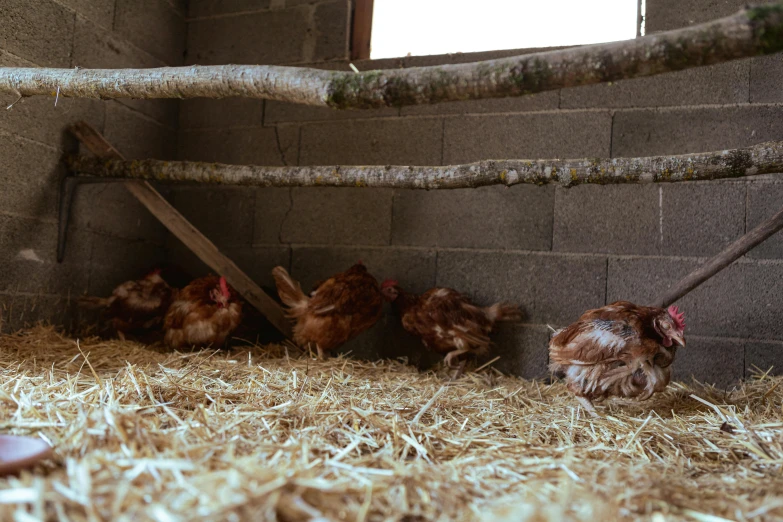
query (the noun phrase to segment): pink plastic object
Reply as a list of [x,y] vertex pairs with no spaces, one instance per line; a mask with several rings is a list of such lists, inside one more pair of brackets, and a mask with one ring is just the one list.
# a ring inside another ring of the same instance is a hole
[[52,449],[47,443],[40,439],[27,437],[0,435],[0,475],[14,474],[25,468],[30,467],[39,461],[46,458],[51,455]]

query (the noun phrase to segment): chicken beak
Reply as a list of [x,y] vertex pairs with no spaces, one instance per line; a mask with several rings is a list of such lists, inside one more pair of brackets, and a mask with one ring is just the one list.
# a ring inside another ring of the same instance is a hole
[[681,347],[685,348],[686,342],[685,344],[684,334],[679,332],[675,332],[671,337],[671,340],[677,344]]

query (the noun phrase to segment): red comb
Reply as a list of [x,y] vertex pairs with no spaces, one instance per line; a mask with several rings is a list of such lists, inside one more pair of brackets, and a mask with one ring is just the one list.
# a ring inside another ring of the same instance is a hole
[[673,319],[678,330],[683,331],[686,325],[684,318],[684,312],[680,313],[677,306],[670,306],[668,309],[668,313]]
[[363,265],[363,261],[360,259],[359,259],[356,264],[361,265]]
[[220,287],[222,293],[226,298],[230,297],[230,293],[225,277],[221,276],[219,281]]
[[398,281],[391,279],[387,279],[381,284],[381,288],[384,289],[388,287],[397,286],[398,286]]

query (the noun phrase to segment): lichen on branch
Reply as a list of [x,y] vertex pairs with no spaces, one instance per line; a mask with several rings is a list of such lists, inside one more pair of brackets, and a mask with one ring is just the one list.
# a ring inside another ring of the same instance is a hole
[[132,161],[104,160],[86,156],[68,155],[63,158],[69,170],[77,175],[154,181],[268,187],[311,187],[315,186],[397,188],[404,189],[445,189],[472,188],[491,185],[542,184],[554,183],[567,187],[583,184],[645,183],[724,179],[783,172],[783,142],[769,142],[745,148],[685,155],[623,158],[557,160],[488,160],[468,164],[445,166],[302,166],[274,167],[181,161],[137,160]]
[[0,68],[0,93],[11,93],[20,96],[46,95],[90,98],[220,98],[232,96],[259,98],[340,109],[367,109],[389,106],[396,107],[462,100],[517,96],[564,88],[646,76],[783,51],[783,2],[748,8],[734,15],[702,24],[625,41],[585,46],[471,63],[354,73],[278,66],[236,65],[172,67],[149,69],[86,69]]

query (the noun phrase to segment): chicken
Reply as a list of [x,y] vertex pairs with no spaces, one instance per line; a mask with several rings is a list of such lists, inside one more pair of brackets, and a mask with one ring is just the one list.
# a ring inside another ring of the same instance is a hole
[[593,403],[611,396],[647,400],[653,393],[663,391],[670,381],[672,364],[677,346],[685,347],[684,331],[685,327],[684,313],[680,313],[677,307],[662,308],[639,306],[626,301],[618,301],[606,306],[585,312],[578,321],[566,328],[556,331],[549,344],[550,368],[554,374],[564,376],[568,388],[591,415],[597,416]]
[[304,294],[299,283],[293,280],[283,267],[275,267],[272,272],[281,300],[288,307],[287,315],[295,321],[293,332],[295,342],[301,347],[314,345],[320,358],[374,325],[382,315],[383,301],[377,280],[369,273],[360,260],[345,272],[339,273],[319,284],[309,296]]
[[115,288],[110,297],[104,298],[87,296],[80,298],[79,303],[87,307],[104,308],[103,317],[110,323],[111,327],[120,339],[124,340],[129,337],[145,341],[152,341],[159,336],[164,317],[175,295],[176,291],[162,278],[161,269],[155,269],[139,280],[126,281]]
[[199,347],[213,346],[221,347],[241,322],[242,314],[242,306],[235,293],[228,285],[225,278],[211,275],[193,281],[179,292],[166,315],[164,324],[165,336],[165,343],[172,348]]
[[[424,346],[445,355],[445,364],[452,369],[454,360],[467,353],[483,353],[491,345],[489,335],[497,322],[521,320],[522,316],[521,310],[516,306],[504,303],[498,303],[488,307],[479,307],[470,302],[468,298],[456,291],[448,288],[433,288],[419,296],[407,292],[400,288],[396,280],[387,280],[382,283],[382,292],[385,298],[391,302],[401,317],[402,325],[406,331],[421,338]],[[453,378],[458,377],[464,367],[463,362]]]

